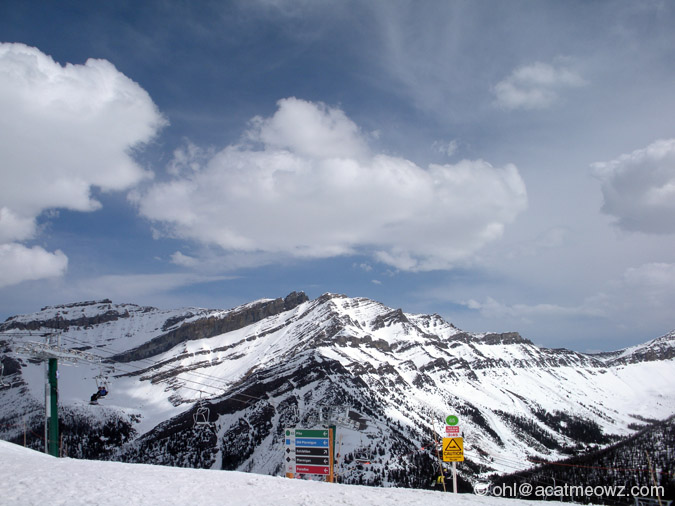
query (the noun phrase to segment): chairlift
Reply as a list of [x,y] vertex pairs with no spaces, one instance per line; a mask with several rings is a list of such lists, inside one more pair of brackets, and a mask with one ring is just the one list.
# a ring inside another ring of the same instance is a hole
[[99,399],[107,396],[109,392],[108,371],[104,372],[101,368],[100,374],[94,377],[95,383],[96,383],[97,391],[91,396],[90,400],[90,404],[96,405],[98,400]]
[[355,461],[360,464],[370,465],[372,462],[374,457],[373,453],[369,448],[361,447],[353,452],[354,458]]
[[8,388],[11,387],[11,383],[9,383],[5,381],[4,374],[4,364],[0,359],[0,389]]
[[201,398],[202,391],[200,391],[200,399],[197,404],[197,408],[193,414],[194,427],[201,426],[210,426],[210,409],[204,405],[204,402]]
[[101,367],[98,375],[94,377],[98,391],[102,388],[109,392],[109,375],[114,372],[114,367],[110,366],[105,367]]
[[355,461],[360,464],[370,465],[373,459],[374,459],[374,455],[370,447],[365,445],[363,441],[363,436],[361,436],[360,441],[360,445],[353,453]]

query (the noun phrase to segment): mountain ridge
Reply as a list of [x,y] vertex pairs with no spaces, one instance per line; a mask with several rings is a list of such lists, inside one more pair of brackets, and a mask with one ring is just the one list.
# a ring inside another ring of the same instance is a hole
[[[602,446],[634,432],[629,426],[642,418],[667,419],[675,410],[674,332],[634,347],[599,355],[538,347],[517,333],[466,333],[436,315],[406,313],[372,300],[328,293],[310,301],[303,292],[293,292],[284,298],[262,299],[227,310],[192,308],[167,310],[101,301],[46,307],[37,313],[12,317],[0,326],[3,337],[14,334],[16,343],[29,340],[24,334],[59,330],[64,347],[88,350],[101,356],[105,365],[63,369],[61,395],[64,411],[73,410],[73,425],[91,423],[91,434],[104,434],[106,423],[122,432],[117,445],[100,451],[99,458],[280,474],[282,459],[281,435],[285,426],[321,425],[330,420],[329,406],[341,406],[342,436],[341,467],[347,481],[386,485],[425,486],[435,471],[429,442],[447,414],[458,414],[467,443],[467,459],[459,472],[469,481],[525,463],[527,458],[552,459],[565,457],[594,445]],[[10,351],[5,355],[18,363],[14,388],[0,390],[0,396],[8,401],[0,411],[0,424],[29,409],[37,422],[41,391],[39,366]],[[106,366],[110,380],[109,416],[100,416],[83,403],[94,377],[103,375]],[[380,456],[366,468],[352,457],[361,450]],[[193,423],[199,408],[209,410],[208,429]],[[17,438],[16,431],[0,431],[3,438]],[[9,394],[22,388],[28,401]],[[68,435],[73,446],[83,442]]]

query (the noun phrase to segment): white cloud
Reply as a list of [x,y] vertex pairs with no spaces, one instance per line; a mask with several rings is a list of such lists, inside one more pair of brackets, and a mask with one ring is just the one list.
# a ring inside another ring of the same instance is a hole
[[159,294],[163,295],[172,290],[201,283],[207,283],[233,279],[227,276],[214,276],[186,273],[165,273],[161,274],[140,274],[118,275],[107,275],[79,281],[72,291],[80,298],[99,298],[104,297],[124,301],[135,300]]
[[[0,43],[0,150],[2,157],[0,195],[0,241],[6,244],[12,241],[24,241],[34,237],[36,232],[35,218],[44,211],[55,207],[88,212],[99,208],[101,204],[91,197],[91,188],[95,186],[104,191],[125,190],[151,175],[136,164],[130,154],[131,148],[151,139],[164,121],[147,93],[107,61],[90,59],[83,65],[69,64],[62,66],[36,48],[20,44]],[[26,258],[41,261],[48,255],[63,267],[63,253],[50,254],[42,251]],[[32,272],[39,273],[45,265],[39,264]],[[22,280],[20,276],[11,276],[15,284]],[[47,269],[45,276],[61,269]],[[35,279],[34,274],[24,279]]]
[[460,303],[470,309],[479,311],[483,317],[496,319],[515,318],[528,322],[531,318],[542,317],[562,316],[566,317],[585,316],[601,316],[603,313],[596,309],[585,305],[576,307],[545,303],[532,305],[524,304],[516,304],[508,305],[496,300],[491,297],[486,297],[484,302],[480,302],[473,299]]
[[134,195],[142,215],[167,226],[171,235],[219,246],[228,251],[259,252],[314,258],[368,252],[381,261],[403,270],[424,270],[446,268],[465,259],[486,244],[500,237],[504,227],[525,209],[527,200],[525,186],[515,165],[497,168],[482,160],[465,160],[453,165],[432,165],[424,169],[406,159],[380,154],[371,154],[360,130],[341,110],[296,99],[280,100],[278,110],[271,118],[256,118],[246,137],[251,145],[228,146],[213,157],[202,169],[152,186],[146,193]]
[[171,255],[171,262],[177,265],[188,267],[194,267],[199,265],[199,259],[186,255],[179,251],[177,251]]
[[540,62],[536,62],[530,65],[521,66],[516,69],[506,78],[495,85],[493,91],[496,96],[496,105],[509,110],[518,109],[544,109],[553,105],[558,99],[560,93],[563,89],[583,86],[585,82],[577,72],[563,65],[556,66]]
[[604,201],[602,210],[617,219],[617,224],[621,229],[651,233],[675,233],[675,139],[657,140],[645,148],[636,150],[631,153],[622,155],[612,161],[595,163],[591,166],[595,175],[601,182]]
[[329,107],[322,103],[312,103],[292,97],[278,101],[279,108],[271,118],[254,117],[251,122],[253,127],[249,133],[249,138],[263,143],[267,148],[288,150],[304,158],[342,158],[357,159],[367,154],[368,150],[357,125],[347,117],[342,110]]
[[10,209],[3,207],[0,210],[0,245],[12,241],[29,239],[34,236],[36,225],[32,217],[27,218],[18,216]]
[[29,248],[17,243],[0,244],[0,288],[13,285],[24,281],[61,276],[67,270],[68,259],[60,250],[50,253],[37,246]]
[[183,173],[195,172],[201,169],[206,162],[215,154],[213,149],[203,149],[186,139],[185,146],[174,150],[173,157],[167,168],[167,173],[174,175],[179,175]]
[[443,154],[448,157],[451,157],[458,151],[459,145],[458,140],[454,139],[450,141],[434,141],[431,148],[438,152]]

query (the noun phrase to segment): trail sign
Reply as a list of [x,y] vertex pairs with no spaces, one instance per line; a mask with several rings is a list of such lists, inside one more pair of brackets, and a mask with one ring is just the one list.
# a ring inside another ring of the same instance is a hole
[[295,438],[295,447],[323,447],[328,448],[329,444],[329,440],[326,436],[326,438]]
[[458,425],[458,423],[459,421],[457,416],[455,415],[450,415],[445,418],[446,425],[453,426]]
[[326,476],[332,479],[333,471],[332,462],[333,458],[330,444],[331,438],[331,429],[302,429],[286,428],[285,433],[285,442],[286,446],[284,458],[287,475],[296,473],[305,474],[316,474]]
[[459,462],[464,461],[463,444],[463,438],[459,437],[454,437],[452,438],[443,438],[443,461],[448,462]]
[[327,429],[315,429],[311,430],[303,429],[287,429],[287,436],[289,432],[294,434],[296,438],[328,438],[329,434]]
[[296,445],[295,451],[296,455],[317,456],[328,457],[329,453],[329,449],[327,448],[313,447],[315,448],[309,447],[297,447]]
[[453,437],[459,436],[460,432],[460,427],[457,425],[451,426],[449,425],[445,427],[445,431],[448,436]]

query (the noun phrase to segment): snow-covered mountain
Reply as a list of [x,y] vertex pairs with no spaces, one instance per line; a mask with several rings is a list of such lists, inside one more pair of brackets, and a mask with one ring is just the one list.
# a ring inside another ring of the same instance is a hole
[[[329,418],[338,422],[339,471],[346,482],[426,486],[434,472],[434,432],[440,437],[446,415],[457,414],[464,437],[466,461],[457,467],[466,480],[528,467],[528,459],[553,460],[609,443],[635,432],[646,420],[665,419],[675,413],[675,332],[641,345],[611,353],[592,355],[561,349],[541,349],[516,333],[465,333],[437,315],[409,314],[368,299],[326,294],[312,301],[296,291],[284,298],[260,300],[228,310],[185,309],[168,311],[105,300],[44,308],[37,313],[12,317],[0,326],[5,382],[12,386],[0,390],[0,438],[21,441],[24,419],[38,447],[44,398],[45,366],[16,351],[27,341],[44,342],[43,333],[57,332],[61,347],[86,351],[104,359],[101,364],[60,365],[59,388],[62,432],[67,453],[73,456],[283,475],[283,428],[290,426],[322,426]],[[96,376],[107,377],[110,393],[98,406],[88,405],[89,396],[96,390]]]

